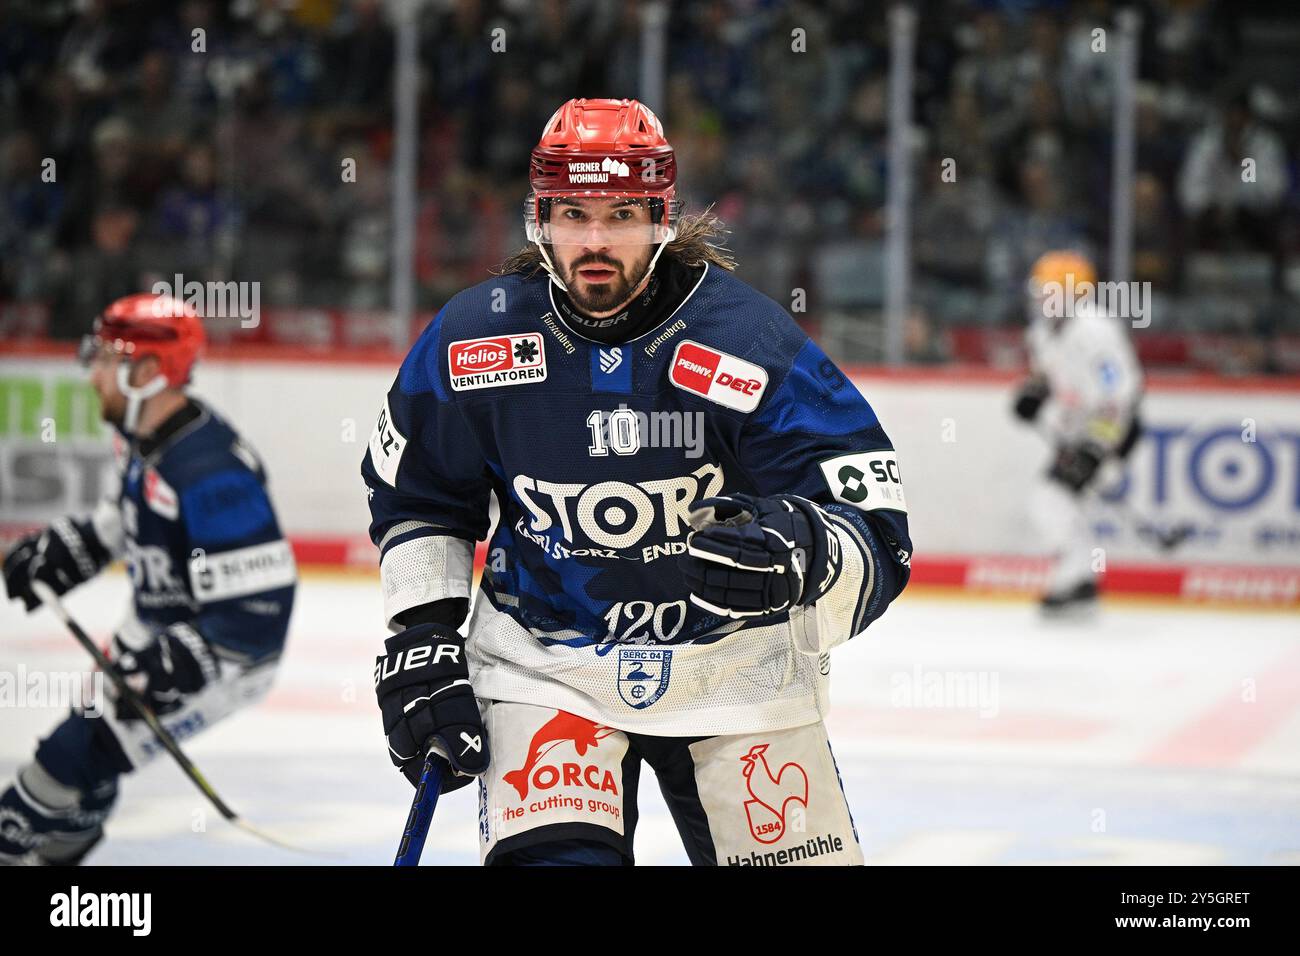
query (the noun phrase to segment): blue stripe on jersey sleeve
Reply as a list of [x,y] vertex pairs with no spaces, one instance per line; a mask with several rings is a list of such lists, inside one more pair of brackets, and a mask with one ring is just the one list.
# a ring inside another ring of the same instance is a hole
[[181,511],[193,546],[208,547],[258,542],[249,539],[265,540],[267,530],[275,529],[275,518],[264,488],[256,476],[248,471],[233,468],[208,475],[181,492]]
[[441,381],[440,366],[441,351],[440,346],[443,313],[441,309],[408,354],[400,369],[398,377],[398,387],[405,395],[415,395],[432,391],[440,402],[446,402],[448,397]]
[[797,354],[794,363],[776,391],[767,398],[765,405],[750,421],[758,426],[772,433],[808,432],[826,436],[847,435],[865,431],[878,425],[878,418],[856,388],[815,343],[808,339]]

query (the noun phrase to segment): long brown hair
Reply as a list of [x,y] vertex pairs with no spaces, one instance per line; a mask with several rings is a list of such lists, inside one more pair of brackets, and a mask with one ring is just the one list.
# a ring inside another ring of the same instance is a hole
[[[737,265],[735,257],[725,246],[726,227],[709,206],[700,214],[683,216],[679,219],[675,238],[668,243],[663,255],[673,256],[688,266],[695,267],[708,263],[733,272]],[[497,275],[516,273],[531,275],[541,272],[545,266],[537,244],[530,243],[506,259],[493,272]]]

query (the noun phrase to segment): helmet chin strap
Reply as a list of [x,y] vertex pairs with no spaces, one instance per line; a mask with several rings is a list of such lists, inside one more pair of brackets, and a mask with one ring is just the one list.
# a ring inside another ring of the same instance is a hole
[[[538,248],[543,260],[543,267],[553,280],[563,291],[568,292],[567,286],[553,262],[542,239],[541,227],[530,224],[527,229],[528,237]],[[676,229],[672,226],[667,226],[665,238],[660,242],[647,267],[645,272],[633,287],[638,288],[653,271],[658,259],[668,245],[676,236]]]
[[554,265],[546,248],[546,245],[539,240],[534,240],[542,256],[544,268],[553,280],[563,291],[568,292],[567,286]]
[[161,373],[141,387],[135,387],[130,384],[131,363],[123,362],[118,366],[116,374],[116,383],[119,390],[126,398],[126,407],[122,429],[128,436],[134,436],[137,427],[144,402],[163,391],[168,385],[167,379]]

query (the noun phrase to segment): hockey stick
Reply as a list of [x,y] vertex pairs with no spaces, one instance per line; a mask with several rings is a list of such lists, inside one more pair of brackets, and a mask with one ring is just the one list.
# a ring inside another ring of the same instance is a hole
[[1169,551],[1180,545],[1195,532],[1195,526],[1185,522],[1168,529],[1161,528],[1135,511],[1130,503],[1123,499],[1106,499],[1100,491],[1094,491],[1095,497],[1105,505],[1115,508],[1123,514],[1134,527],[1140,537],[1147,536],[1153,537],[1162,551]]
[[431,748],[424,762],[419,783],[411,805],[394,863],[395,867],[418,866],[434,811],[437,805],[442,779],[442,758]]
[[126,701],[137,713],[187,776],[226,820],[261,840],[288,850],[305,853],[313,852],[289,844],[261,830],[242,818],[224,802],[190,759],[186,756],[173,736],[162,724],[153,711],[138,693],[126,683],[125,679],[104,653],[69,614],[54,591],[43,581],[33,580],[32,589],[36,596],[59,618],[111,682],[121,699]]

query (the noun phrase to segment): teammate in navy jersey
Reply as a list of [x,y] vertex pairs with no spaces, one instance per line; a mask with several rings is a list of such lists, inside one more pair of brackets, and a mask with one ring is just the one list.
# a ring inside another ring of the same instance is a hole
[[[116,557],[124,557],[133,591],[133,603],[113,638],[109,657],[179,741],[266,694],[284,643],[296,585],[295,563],[267,493],[265,472],[254,453],[225,421],[183,391],[205,339],[200,317],[188,305],[167,297],[145,294],[118,299],[104,311],[81,350],[105,420],[114,426],[118,486],[88,518],[64,518],[18,542],[3,562],[7,593],[32,611],[40,604],[32,583],[39,579],[61,596],[98,573]],[[161,750],[151,731],[127,703],[98,701],[96,707],[77,708],[38,745],[35,755],[0,798],[0,863],[67,864],[80,862],[103,836],[103,825],[117,798],[119,776],[141,766]]]
[[[681,215],[673,150],[651,110],[632,100],[571,100],[554,114],[532,156],[525,220],[530,246],[503,264],[501,274],[449,300],[407,356],[384,403],[363,462],[391,638],[376,663],[376,689],[392,761],[413,778],[430,747],[451,763],[444,790],[479,780],[481,856],[489,864],[631,863],[641,763],[652,766],[692,862],[699,864],[860,864],[862,855],[824,727],[831,649],[863,631],[906,586],[911,548],[902,483],[894,450],[872,409],[849,380],[779,306],[735,277],[715,217]],[[488,536],[493,498],[498,514],[466,638],[474,542]]]

